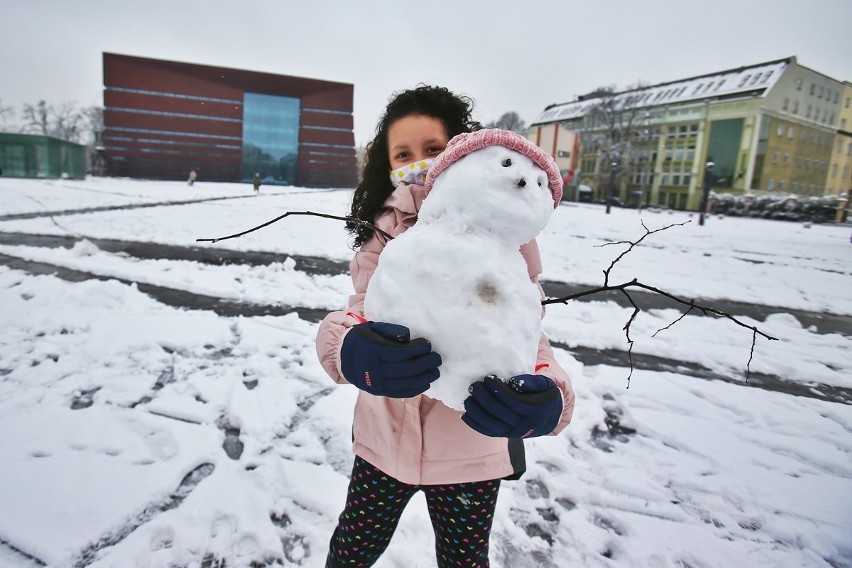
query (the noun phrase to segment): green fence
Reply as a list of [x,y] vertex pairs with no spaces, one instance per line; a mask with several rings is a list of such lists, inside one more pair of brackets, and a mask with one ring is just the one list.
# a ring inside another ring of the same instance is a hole
[[47,136],[10,133],[0,133],[0,167],[3,177],[47,178],[66,178],[83,179],[86,174],[86,151],[85,146]]

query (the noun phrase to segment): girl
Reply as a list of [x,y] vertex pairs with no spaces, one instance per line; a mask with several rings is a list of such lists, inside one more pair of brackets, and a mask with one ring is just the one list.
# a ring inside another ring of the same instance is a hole
[[[335,382],[360,388],[354,414],[353,437],[355,458],[346,503],[330,542],[326,568],[373,565],[388,545],[405,506],[416,491],[423,490],[435,535],[438,566],[487,567],[491,526],[501,479],[517,479],[526,471],[522,438],[557,433],[568,425],[573,411],[574,396],[569,379],[556,362],[546,337],[540,338],[536,374],[517,377],[512,388],[490,376],[474,384],[462,413],[422,394],[440,374],[441,355],[432,351],[428,338],[410,338],[409,330],[400,323],[365,321],[362,301],[386,240],[369,227],[352,221],[348,224],[357,251],[349,266],[356,294],[350,296],[348,310],[330,313],[320,325],[316,346],[321,364]],[[395,237],[413,225],[426,192],[423,183],[429,166],[455,135],[481,128],[471,117],[472,101],[441,87],[421,86],[397,94],[389,103],[368,148],[362,178],[353,196],[351,215]],[[541,263],[536,242],[532,241],[521,248],[532,281],[537,284]]]

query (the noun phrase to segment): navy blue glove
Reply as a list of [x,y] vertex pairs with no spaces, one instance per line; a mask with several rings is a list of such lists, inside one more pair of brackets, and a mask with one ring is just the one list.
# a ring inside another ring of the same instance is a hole
[[523,374],[516,376],[505,382],[492,375],[471,385],[469,389],[471,394],[464,402],[465,413],[461,418],[469,427],[484,435],[492,437],[521,438],[534,437],[549,434],[556,428],[563,410],[562,394],[553,380],[542,375]]
[[395,398],[410,398],[423,393],[439,375],[438,368],[442,362],[440,355],[431,351],[431,343],[423,338],[410,339],[409,328],[396,324],[369,321],[354,326],[345,334],[341,350],[341,370],[348,382],[373,395]]

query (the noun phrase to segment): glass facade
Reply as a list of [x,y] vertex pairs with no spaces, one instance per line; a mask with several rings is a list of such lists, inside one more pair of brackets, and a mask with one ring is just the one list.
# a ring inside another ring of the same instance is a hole
[[296,183],[296,179],[299,145],[300,100],[296,98],[245,92],[243,104],[243,123],[241,179],[248,183],[257,172],[265,184],[291,185]]
[[712,122],[709,137],[707,153],[708,160],[711,156],[715,164],[713,174],[715,187],[732,188],[735,177],[735,169],[743,131],[744,119],[738,118],[736,119],[719,120]]
[[83,179],[86,174],[86,153],[85,146],[46,136],[11,133],[0,133],[0,168],[4,177],[49,178],[66,178]]

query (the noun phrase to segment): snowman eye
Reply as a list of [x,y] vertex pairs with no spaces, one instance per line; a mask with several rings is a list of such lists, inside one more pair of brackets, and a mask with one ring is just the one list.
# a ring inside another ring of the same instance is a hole
[[507,158],[503,160],[502,165],[504,167],[508,167],[512,165],[512,163],[511,159]]

